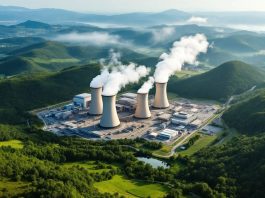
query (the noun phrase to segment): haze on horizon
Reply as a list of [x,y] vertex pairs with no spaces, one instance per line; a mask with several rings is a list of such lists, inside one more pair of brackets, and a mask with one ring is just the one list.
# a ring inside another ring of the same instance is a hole
[[262,0],[252,0],[251,3],[247,0],[218,0],[196,0],[198,1],[190,0],[144,0],[146,1],[138,0],[90,0],[86,1],[82,0],[48,0],[44,1],[38,0],[0,0],[0,5],[11,6],[18,6],[30,8],[57,8],[77,11],[86,12],[96,12],[115,13],[136,12],[134,11],[140,12],[144,11],[151,12],[161,11],[169,9],[176,9],[186,11],[197,11],[195,12],[204,11],[265,11],[265,2]]

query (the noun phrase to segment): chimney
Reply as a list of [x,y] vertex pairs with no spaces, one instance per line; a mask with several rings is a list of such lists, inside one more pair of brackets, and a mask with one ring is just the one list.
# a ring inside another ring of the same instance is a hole
[[167,83],[157,83],[156,81],[156,91],[155,98],[154,102],[153,107],[161,109],[166,108],[170,107],[169,106],[169,104],[167,96]]
[[103,114],[100,121],[100,126],[103,128],[114,128],[120,125],[120,121],[116,110],[116,95],[110,96],[104,96],[103,94]]
[[144,119],[150,118],[151,116],[151,114],[148,103],[148,93],[138,93],[137,96],[137,104],[135,114],[134,116],[137,118]]
[[103,110],[103,105],[102,98],[101,93],[102,95],[102,87],[96,88],[91,87],[91,100],[89,112],[90,115],[101,115]]

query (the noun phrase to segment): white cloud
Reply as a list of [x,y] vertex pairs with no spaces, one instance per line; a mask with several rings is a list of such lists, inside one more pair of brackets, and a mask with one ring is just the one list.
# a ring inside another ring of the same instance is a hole
[[189,19],[188,20],[187,22],[189,23],[198,24],[206,24],[208,21],[208,19],[206,18],[193,16]]
[[67,34],[59,35],[53,40],[64,42],[76,43],[85,44],[90,44],[97,45],[101,46],[106,45],[120,44],[121,42],[121,41],[120,37],[116,35],[112,35],[105,32],[100,32],[82,33],[78,33],[75,32]]
[[152,40],[156,43],[159,43],[167,40],[175,34],[175,28],[173,27],[164,27],[160,29],[156,29],[152,31],[153,36]]

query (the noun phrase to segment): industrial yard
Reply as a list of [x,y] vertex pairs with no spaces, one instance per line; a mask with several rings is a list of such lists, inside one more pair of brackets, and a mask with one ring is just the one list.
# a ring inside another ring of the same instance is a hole
[[[215,117],[219,110],[220,106],[215,103],[190,100],[182,98],[178,98],[169,100],[167,108],[155,108],[151,105],[155,103],[155,97],[146,95],[140,109],[142,111],[137,110],[137,105],[139,102],[138,94],[132,93],[125,93],[121,95],[116,99],[113,97],[112,105],[116,107],[113,113],[117,113],[118,117],[116,121],[117,126],[109,127],[103,127],[102,122],[104,115],[99,115],[95,112],[91,113],[92,110],[95,111],[95,106],[99,105],[92,101],[92,94],[96,94],[100,98],[100,93],[93,93],[91,94],[85,93],[74,96],[72,103],[58,108],[48,108],[37,113],[38,117],[45,123],[44,130],[52,132],[59,136],[78,136],[84,138],[97,140],[102,139],[106,140],[117,139],[133,139],[139,137],[144,138],[150,141],[155,141],[162,142],[165,144],[172,144],[185,136],[189,136],[200,128],[205,127],[211,119]],[[107,123],[113,120],[108,111],[107,118]],[[210,135],[214,132],[204,130]],[[106,106],[103,95],[103,103],[106,109]],[[142,112],[144,108],[148,112]],[[214,126],[206,128],[212,129]],[[104,113],[104,109],[100,109]]]

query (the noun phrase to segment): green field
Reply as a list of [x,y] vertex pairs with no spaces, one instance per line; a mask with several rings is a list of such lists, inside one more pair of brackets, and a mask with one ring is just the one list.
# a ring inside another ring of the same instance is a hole
[[26,191],[27,191],[28,187],[30,184],[31,183],[20,182],[16,182],[10,181],[4,178],[1,178],[0,181],[0,197],[20,197],[18,196]]
[[22,149],[23,147],[23,143],[19,140],[8,140],[10,141],[6,141],[0,142],[0,147],[7,146],[9,146],[16,149]]
[[140,197],[147,197],[149,196],[153,198],[157,198],[164,197],[168,189],[168,188],[162,185],[158,184],[150,184],[142,182],[134,181],[126,179],[122,176],[116,175],[111,180],[95,183],[94,185],[99,191],[103,193],[106,192],[114,194],[114,193],[118,192],[119,194],[129,198]]
[[84,168],[88,170],[89,172],[94,173],[102,173],[102,172],[111,170],[113,168],[117,168],[116,166],[112,165],[105,164],[101,163],[102,164],[106,167],[102,168],[98,168],[96,162],[94,161],[82,161],[84,162],[79,162],[67,163],[63,164],[63,166],[69,168],[73,166],[79,166]]
[[197,140],[194,144],[195,145],[193,145],[187,149],[182,151],[183,150],[177,149],[177,153],[183,155],[188,155],[188,156],[192,155],[200,150],[205,147],[209,146],[218,136],[216,135],[201,135],[200,139]]

